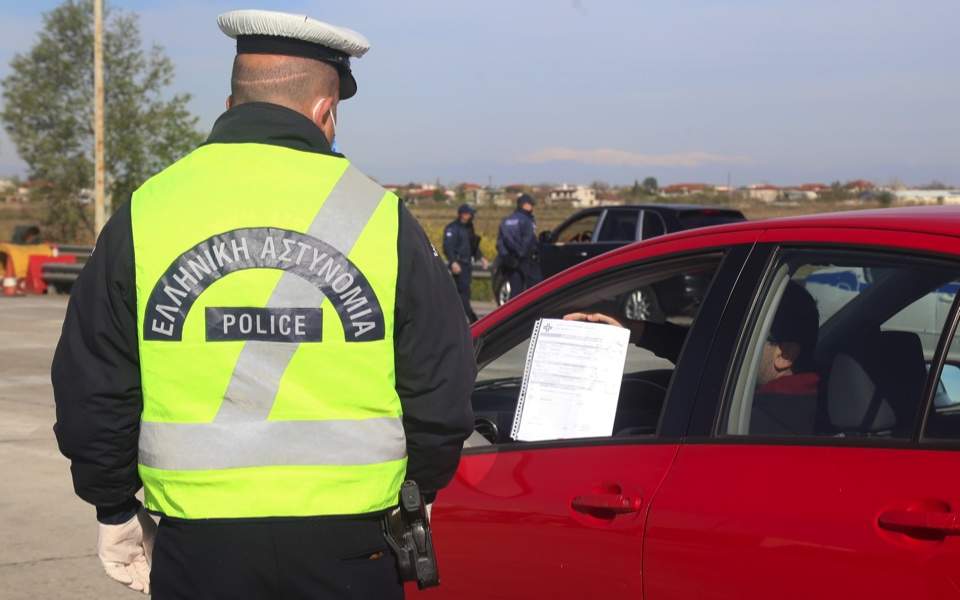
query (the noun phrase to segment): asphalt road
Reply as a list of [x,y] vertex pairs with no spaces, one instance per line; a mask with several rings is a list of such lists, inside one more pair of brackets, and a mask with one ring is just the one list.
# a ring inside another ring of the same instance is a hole
[[50,598],[94,599],[135,598],[136,594],[107,579],[95,555],[97,528],[94,510],[74,496],[70,479],[68,462],[59,454],[52,431],[55,416],[49,370],[66,303],[65,297],[0,298],[0,491],[0,597],[4,600]]
[[[68,462],[59,454],[52,430],[55,415],[49,371],[67,300],[61,296],[42,297],[0,298],[0,541],[0,600],[59,598],[107,600],[139,597],[134,593],[109,580],[103,572],[95,554],[97,527],[94,509],[75,497],[72,489]],[[521,373],[526,347],[519,347],[499,360],[481,375],[485,378],[514,375]],[[636,361],[652,367],[650,355],[631,355],[627,363]],[[475,303],[476,312],[484,314],[492,309],[492,304]]]
[[[0,542],[0,600],[56,598],[111,600],[137,598],[136,594],[106,578],[95,554],[97,527],[94,510],[73,494],[67,460],[60,455],[52,431],[55,415],[49,371],[66,304],[65,296],[0,298]],[[477,303],[476,308],[482,315],[492,309],[492,304]]]

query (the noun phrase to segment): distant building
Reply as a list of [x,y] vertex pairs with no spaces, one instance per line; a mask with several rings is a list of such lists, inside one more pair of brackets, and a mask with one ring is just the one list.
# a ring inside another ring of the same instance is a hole
[[17,197],[17,185],[13,180],[0,178],[0,201],[6,202],[8,203],[16,201]]
[[768,203],[772,203],[781,199],[782,195],[782,190],[778,186],[767,184],[757,184],[738,189],[738,194],[744,199]]
[[486,203],[488,196],[488,191],[482,185],[471,183],[463,183],[457,188],[462,194],[465,202],[469,203],[475,206],[480,206]]
[[585,186],[570,186],[564,183],[562,186],[554,188],[549,192],[548,199],[548,204],[570,203],[572,207],[584,208],[598,206],[599,204],[597,197],[596,192],[593,188]]
[[895,190],[891,192],[894,196],[897,203],[906,204],[960,204],[960,190],[951,190],[949,189],[939,190],[903,189],[901,190]]
[[703,193],[714,190],[712,185],[701,183],[680,183],[670,185],[660,188],[661,195],[670,196],[686,196],[698,193]]
[[850,193],[858,194],[874,190],[876,187],[872,182],[865,180],[852,180],[843,185],[844,189]]
[[816,191],[797,188],[782,189],[781,195],[781,199],[786,201],[793,202],[811,201],[816,199],[820,196]]

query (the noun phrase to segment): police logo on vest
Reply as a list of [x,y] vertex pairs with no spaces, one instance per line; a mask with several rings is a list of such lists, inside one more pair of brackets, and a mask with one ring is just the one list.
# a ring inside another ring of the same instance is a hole
[[[384,318],[378,298],[363,273],[344,255],[322,240],[294,231],[271,228],[248,228],[230,231],[205,240],[179,256],[156,283],[147,301],[143,338],[152,341],[179,341],[182,337],[184,324],[194,302],[212,283],[237,271],[256,268],[279,269],[306,281],[322,293],[338,313],[347,343],[385,339]],[[206,341],[229,341],[250,340],[292,342],[320,341],[322,330],[322,312],[318,306],[301,308],[257,307],[206,307]],[[284,297],[278,300],[285,306],[306,298]]]

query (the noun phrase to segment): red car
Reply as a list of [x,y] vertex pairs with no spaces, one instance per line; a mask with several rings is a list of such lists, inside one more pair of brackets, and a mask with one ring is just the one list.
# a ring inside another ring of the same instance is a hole
[[[664,236],[605,254],[549,279],[481,320],[473,327],[480,373],[473,397],[478,427],[453,481],[432,507],[442,586],[422,593],[437,598],[572,598],[721,599],[939,598],[960,596],[960,341],[955,338],[960,311],[960,208],[934,207],[860,212],[735,224]],[[608,437],[521,443],[508,436],[522,378],[525,352],[536,319],[584,311],[603,313],[630,326],[635,344],[628,351],[613,431]],[[691,276],[710,278],[707,294],[695,305],[661,306],[659,322],[637,322],[629,300],[636,289],[672,285]]]

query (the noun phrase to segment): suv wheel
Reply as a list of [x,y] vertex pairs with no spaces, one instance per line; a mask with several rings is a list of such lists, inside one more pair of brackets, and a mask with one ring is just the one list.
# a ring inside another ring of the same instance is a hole
[[509,300],[511,296],[511,288],[509,280],[504,280],[500,287],[496,290],[495,298],[497,306],[501,306]]

